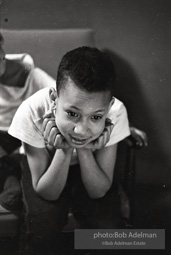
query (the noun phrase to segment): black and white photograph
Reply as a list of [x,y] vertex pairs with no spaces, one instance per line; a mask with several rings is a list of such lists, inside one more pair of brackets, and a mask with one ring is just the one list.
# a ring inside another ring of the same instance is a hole
[[171,255],[171,84],[171,0],[15,0],[0,0],[0,255]]

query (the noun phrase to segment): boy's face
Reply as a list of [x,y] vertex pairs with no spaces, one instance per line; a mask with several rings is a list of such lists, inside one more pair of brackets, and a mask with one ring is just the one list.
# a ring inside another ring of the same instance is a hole
[[55,118],[58,129],[65,138],[69,145],[75,148],[79,148],[83,147],[89,143],[97,138],[103,131],[105,126],[105,122],[108,112],[110,108],[113,103],[114,99],[111,100],[110,92],[100,92],[90,93],[82,90],[76,86],[70,78],[68,78],[66,86],[60,90],[60,93],[55,100],[56,104],[56,113]]

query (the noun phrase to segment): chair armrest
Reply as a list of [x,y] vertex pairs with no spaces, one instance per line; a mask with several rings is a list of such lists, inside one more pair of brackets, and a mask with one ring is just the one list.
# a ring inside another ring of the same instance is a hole
[[120,187],[123,189],[120,189],[121,193],[121,207],[122,217],[126,218],[127,220],[127,226],[131,227],[133,223],[135,202],[134,201],[135,186],[136,180],[136,150],[148,145],[148,140],[147,135],[145,132],[134,127],[130,127],[130,132],[131,132],[130,136],[125,139],[125,141],[127,144],[126,164],[124,174],[124,179],[123,186]]
[[125,139],[126,142],[128,146],[134,148],[138,149],[148,145],[148,141],[147,134],[145,132],[134,127],[130,127],[130,132],[131,132],[130,136]]

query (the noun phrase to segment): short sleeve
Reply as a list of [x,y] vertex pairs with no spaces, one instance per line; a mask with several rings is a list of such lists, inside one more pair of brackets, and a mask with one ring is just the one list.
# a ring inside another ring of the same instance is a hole
[[114,125],[114,127],[111,134],[109,142],[105,145],[107,146],[110,146],[119,142],[124,139],[128,136],[130,135],[129,123],[128,118],[127,111],[123,103],[117,99],[115,99],[115,102],[110,111],[108,115],[108,119],[109,117]]
[[35,118],[33,112],[28,103],[28,100],[27,100],[23,102],[18,109],[15,115],[8,131],[9,134],[18,139],[28,144],[38,148],[42,148],[46,146],[45,145],[43,137],[41,133],[41,129],[39,129],[39,126],[41,126],[41,124],[42,120],[40,119]]
[[34,66],[34,61],[32,57],[30,57],[32,56],[26,53],[22,53],[18,54],[6,54],[5,57],[6,59],[11,60],[17,62],[22,65],[25,71],[25,73],[28,73],[34,68],[35,64]]

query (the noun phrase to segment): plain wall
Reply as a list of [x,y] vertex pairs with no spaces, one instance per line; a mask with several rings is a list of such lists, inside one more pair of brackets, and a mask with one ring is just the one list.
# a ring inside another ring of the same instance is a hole
[[116,96],[124,102],[128,110],[130,122],[137,127],[146,131],[149,139],[149,147],[138,151],[137,174],[137,181],[151,183],[157,183],[164,188],[171,185],[171,113],[171,88],[170,84],[171,78],[171,0],[64,0],[15,0],[17,1],[6,0],[1,3],[1,28],[8,29],[51,29],[74,28],[92,28],[95,32],[95,41],[98,48],[104,49],[110,53],[113,60],[114,60],[118,77],[118,85]]

